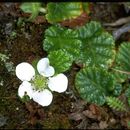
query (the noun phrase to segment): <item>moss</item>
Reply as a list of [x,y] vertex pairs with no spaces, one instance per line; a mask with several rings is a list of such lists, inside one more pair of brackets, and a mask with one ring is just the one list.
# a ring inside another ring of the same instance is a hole
[[25,120],[26,120],[27,111],[26,110],[24,107],[24,103],[23,105],[19,99],[18,100],[17,91],[17,86],[15,89],[15,85],[16,87],[18,83],[18,81],[14,80],[13,76],[9,73],[8,72],[5,66],[1,64],[0,66],[0,70],[2,70],[2,74],[0,76],[0,81],[3,81],[4,82],[3,87],[1,84],[0,87],[0,114],[5,117],[7,118],[7,123],[3,126],[1,128],[11,129],[11,128],[13,129],[17,127],[17,124],[19,124]]
[[67,116],[63,114],[54,114],[50,116],[50,118],[45,119],[43,122],[43,128],[48,129],[69,129],[70,127],[70,123]]
[[27,119],[25,118],[27,113],[26,109],[25,109],[23,104],[19,101],[21,100],[16,100],[18,99],[17,95],[17,91],[16,90],[14,91],[15,90],[11,91],[10,92],[9,87],[7,87],[7,84],[1,87],[0,88],[0,98],[1,96],[0,105],[0,114],[1,114],[6,117],[8,118],[7,123],[5,126],[2,127],[5,128],[3,127],[8,128],[6,129],[10,128],[8,129],[15,128],[16,128],[16,125],[21,123],[24,119],[25,120]]

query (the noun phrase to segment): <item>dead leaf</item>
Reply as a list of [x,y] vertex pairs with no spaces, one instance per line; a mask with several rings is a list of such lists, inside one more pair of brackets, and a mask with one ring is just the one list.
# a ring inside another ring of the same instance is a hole
[[38,116],[41,118],[39,119],[43,119],[45,116],[44,110],[41,108],[42,109],[38,109],[37,114],[38,112]]
[[98,119],[98,118],[101,119],[101,117],[99,118],[99,116],[93,114],[92,111],[88,110],[86,110],[82,112],[86,117],[93,119]]
[[37,121],[36,117],[31,117],[29,121],[28,122],[29,124],[34,125],[35,125]]
[[67,26],[71,28],[74,28],[78,26],[82,26],[86,24],[90,19],[90,16],[85,12],[84,11],[81,15],[74,19],[66,20],[62,22],[61,23],[62,26]]
[[28,122],[29,124],[34,125],[38,122],[37,121],[43,120],[44,118],[44,114],[45,116],[44,111],[41,106],[34,102],[26,102],[25,104],[28,111],[29,111]]
[[99,124],[100,129],[106,129],[108,126],[107,122],[105,121],[101,121]]
[[33,22],[36,24],[48,23],[47,22],[47,21],[44,16],[37,16]]
[[130,117],[127,115],[126,117],[122,117],[121,120],[122,127],[123,126],[125,126],[127,129],[130,128],[129,124],[130,120]]
[[80,124],[76,126],[78,129],[87,129],[88,123],[89,125],[88,120],[84,119],[80,122]]
[[98,123],[92,123],[91,126],[90,126],[86,129],[100,129]]
[[99,121],[101,119],[104,120],[108,120],[109,116],[106,109],[102,107],[98,106],[94,104],[91,104],[89,107],[89,108],[92,112],[93,114],[97,115]]
[[109,126],[112,126],[116,124],[117,123],[116,119],[112,118],[110,118],[109,121]]
[[101,110],[100,109],[97,105],[93,104],[92,103],[89,107],[89,108],[93,114],[99,115]]
[[78,111],[82,111],[87,103],[83,100],[77,100],[76,102],[72,103],[73,112],[74,110],[75,112]]
[[69,119],[77,121],[81,120],[85,117],[84,116],[82,113],[74,112],[76,113],[72,113],[69,115]]
[[26,102],[25,104],[28,111],[29,111],[30,115],[30,116],[34,116],[35,112],[36,114],[36,109],[35,108],[31,102]]

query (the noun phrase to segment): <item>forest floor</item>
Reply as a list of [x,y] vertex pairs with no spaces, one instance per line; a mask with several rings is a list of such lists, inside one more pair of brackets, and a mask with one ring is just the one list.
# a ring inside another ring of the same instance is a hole
[[[40,129],[84,129],[125,129],[129,128],[130,123],[130,113],[120,112],[113,110],[107,106],[98,107],[94,104],[90,104],[85,102],[79,97],[74,88],[74,80],[76,71],[78,71],[78,66],[73,65],[71,70],[65,74],[69,77],[69,86],[66,92],[62,94],[54,93],[54,99],[51,105],[47,107],[42,107],[32,101],[26,103],[22,103],[17,94],[18,89],[20,82],[17,78],[15,74],[15,66],[22,62],[31,62],[33,59],[38,58],[46,57],[47,53],[43,49],[44,30],[51,26],[45,21],[39,24],[30,22],[23,23],[19,26],[20,22],[19,18],[22,17],[20,9],[18,7],[19,3],[1,3],[0,6],[0,55],[4,57],[5,61],[4,60],[0,62],[0,129],[4,128],[7,129],[25,129],[29,128]],[[130,14],[126,12],[125,8],[122,4],[114,3],[105,3],[102,2],[98,3],[93,3],[93,7],[90,16],[90,20],[95,20],[101,22],[101,24],[106,23],[111,23],[121,18],[129,16]],[[118,39],[117,43],[119,41],[128,40],[128,36],[130,33],[125,33]],[[108,27],[104,27],[111,33],[115,28]]]

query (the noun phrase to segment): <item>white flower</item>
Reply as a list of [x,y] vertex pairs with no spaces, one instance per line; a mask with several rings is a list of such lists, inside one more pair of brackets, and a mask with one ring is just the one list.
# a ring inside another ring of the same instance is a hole
[[36,103],[37,101],[40,105],[44,106],[48,106],[52,101],[53,96],[51,92],[47,89],[43,90],[45,91],[37,92],[39,91],[34,92],[33,97],[33,99]]
[[30,85],[32,84],[27,81],[23,81],[21,85],[19,87],[18,91],[18,95],[22,98],[25,94],[26,93],[30,98],[31,100],[33,92],[33,87]]
[[59,92],[60,93],[66,91],[68,83],[68,81],[67,77],[63,74],[58,74],[58,75],[51,78],[50,76],[48,83],[48,87],[53,91]]
[[[16,75],[22,82],[23,83],[19,86],[18,93],[18,94],[22,99],[24,95],[28,95],[30,99],[32,99],[36,102],[43,106],[47,106],[51,104],[53,97],[51,91],[55,91],[60,93],[66,91],[68,85],[68,81],[67,77],[63,74],[61,73],[57,75],[53,76],[55,72],[54,68],[53,67],[49,65],[49,59],[47,58],[43,58],[38,62],[37,67],[37,69],[40,75],[36,75],[35,72],[35,71],[32,65],[28,63],[24,62],[21,63],[16,66]],[[49,88],[50,90],[47,89]],[[51,77],[52,76],[54,77]]]

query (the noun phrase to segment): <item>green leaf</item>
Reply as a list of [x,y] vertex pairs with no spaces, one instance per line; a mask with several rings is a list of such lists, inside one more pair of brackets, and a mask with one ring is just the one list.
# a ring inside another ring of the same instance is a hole
[[112,108],[118,111],[126,111],[126,108],[123,102],[122,101],[115,97],[107,97],[106,100],[108,105]]
[[105,97],[109,95],[114,89],[114,85],[112,76],[104,69],[103,68],[87,67],[83,69],[78,72],[76,76],[75,84],[78,91],[81,97],[85,100],[91,103],[94,103],[99,105],[103,105],[105,102]]
[[30,20],[34,20],[35,18],[38,14],[41,7],[41,3],[35,3],[37,2],[34,3],[30,2],[32,3],[28,2],[30,3],[26,2],[28,3],[22,3],[22,6],[21,4],[20,9],[26,13],[31,13],[31,15],[29,19]]
[[25,103],[30,101],[30,97],[29,96],[25,94],[22,98],[20,98],[23,103]]
[[116,63],[117,63],[120,70],[123,71],[130,72],[130,42],[123,42],[119,48],[116,59]]
[[80,54],[81,42],[78,38],[78,35],[76,31],[71,29],[62,28],[59,26],[53,26],[49,28],[45,31],[45,38],[43,42],[44,43],[43,46],[44,50],[48,51],[48,52],[57,50],[62,49],[63,49],[74,58],[72,59],[74,60],[78,57],[79,57]]
[[82,2],[83,9],[88,15],[90,12],[90,3],[88,2]]
[[130,86],[126,89],[125,94],[128,99],[128,103],[130,106]]
[[72,57],[68,54],[67,53],[65,50],[57,50],[59,51],[54,51],[50,52],[48,56],[50,63],[50,65],[54,67],[55,71],[55,74],[58,74],[64,72],[69,69],[72,64]]
[[87,37],[88,38],[91,38],[95,36],[98,36],[100,33],[101,35],[101,33],[103,29],[100,23],[95,21],[92,21],[83,26],[78,28],[77,29],[79,36],[79,38],[85,41]]
[[20,7],[20,9],[26,13],[31,13],[39,11],[40,6],[41,8],[41,3],[35,3],[37,2],[34,3],[30,2],[32,3],[28,2],[30,3],[27,2],[26,3],[22,3]]
[[114,97],[115,96],[119,96],[121,94],[122,90],[122,86],[119,82],[118,84],[115,80],[115,88],[113,92]]
[[92,22],[86,24],[86,25],[79,28],[77,28],[78,33],[79,35],[79,39],[81,39],[82,43],[82,49],[80,55],[80,61],[87,64],[87,65],[94,66],[101,66],[105,67],[112,64],[110,63],[114,62],[113,61],[115,57],[114,44],[114,40],[112,36],[108,33],[103,30],[100,23],[94,21],[90,21]]
[[59,22],[69,19],[75,18],[79,16],[80,14],[81,16],[81,14],[83,10],[82,11],[82,6],[81,2],[68,2],[52,3],[53,2],[47,4],[47,9],[48,13],[46,15],[46,20],[47,18],[48,22],[53,23]]
[[127,80],[127,75],[123,73],[121,73],[117,70],[120,70],[119,66],[118,69],[116,66],[116,69],[112,69],[111,73],[113,74],[114,78],[117,83],[121,83],[125,82],[126,78]]
[[120,46],[117,53],[114,67],[113,67],[114,69],[113,70],[115,74],[115,75],[117,78],[119,80],[123,82],[130,77],[130,42],[123,42]]

